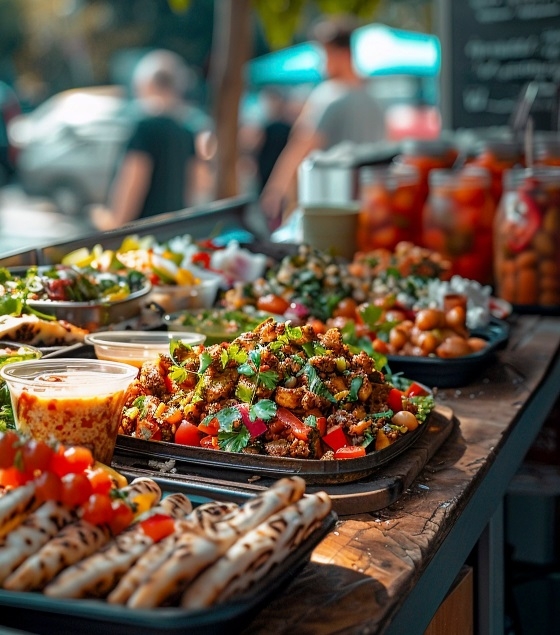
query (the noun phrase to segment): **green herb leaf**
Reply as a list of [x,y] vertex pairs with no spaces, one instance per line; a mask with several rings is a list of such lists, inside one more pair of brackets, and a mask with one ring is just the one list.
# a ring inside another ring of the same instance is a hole
[[199,358],[200,362],[198,372],[199,375],[203,374],[210,365],[212,361],[211,355],[209,353],[205,352],[200,354]]
[[279,379],[279,374],[275,371],[270,370],[268,371],[263,371],[258,374],[258,380],[266,389],[273,390],[277,386]]
[[237,369],[238,373],[245,376],[250,377],[255,376],[256,372],[254,368],[251,364],[247,363],[245,363],[240,365]]
[[218,433],[218,441],[220,449],[229,452],[242,452],[244,448],[246,448],[250,440],[250,434],[247,428],[243,425],[236,431],[226,431],[220,430]]
[[333,404],[337,404],[337,401],[327,388],[320,378],[315,368],[310,364],[306,364],[299,373],[299,375],[304,374],[307,378],[308,387],[310,391],[326,399]]
[[235,396],[242,401],[249,404],[252,400],[255,392],[255,388],[254,384],[252,388],[244,384],[237,384],[235,392]]
[[358,400],[358,393],[363,383],[363,377],[359,376],[355,376],[351,381],[349,392],[347,397],[347,401],[353,402]]
[[261,399],[251,406],[249,412],[251,421],[255,421],[257,418],[262,420],[267,421],[273,418],[276,414],[277,410],[277,406],[275,402],[271,400],[267,399]]

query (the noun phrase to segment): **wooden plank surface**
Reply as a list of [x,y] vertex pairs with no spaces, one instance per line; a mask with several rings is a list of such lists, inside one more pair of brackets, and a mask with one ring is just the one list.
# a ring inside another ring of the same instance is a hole
[[[473,383],[459,389],[439,390],[438,401],[453,410],[460,423],[398,501],[381,511],[344,517],[314,552],[312,560],[286,590],[261,611],[244,631],[244,635],[263,633],[291,633],[320,635],[346,633],[384,633],[404,615],[409,596],[423,608],[415,623],[407,623],[407,635],[423,632],[463,563],[453,562],[469,552],[491,515],[554,402],[557,392],[555,381],[546,381],[560,341],[560,320],[554,317],[514,316],[509,344]],[[455,554],[441,562],[438,554]],[[431,561],[437,561],[438,572],[430,569]],[[420,599],[413,597],[418,589],[424,589]]]

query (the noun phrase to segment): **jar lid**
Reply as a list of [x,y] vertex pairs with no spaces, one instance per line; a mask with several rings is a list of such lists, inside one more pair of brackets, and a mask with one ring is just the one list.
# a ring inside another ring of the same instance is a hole
[[456,151],[455,145],[451,142],[443,139],[429,140],[407,139],[403,141],[402,150],[404,155],[419,156],[439,157],[447,155],[451,151]]

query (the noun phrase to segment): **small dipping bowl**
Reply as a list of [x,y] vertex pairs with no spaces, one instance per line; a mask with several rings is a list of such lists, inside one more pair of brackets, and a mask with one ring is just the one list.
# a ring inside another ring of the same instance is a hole
[[127,364],[97,360],[57,358],[16,362],[0,367],[0,376],[6,383],[9,389],[16,426],[18,430],[40,440],[55,439],[66,445],[81,445],[89,448],[97,461],[110,465],[115,446],[127,389],[138,373],[138,368]]
[[8,341],[0,341],[0,367],[4,366],[4,365],[21,361],[39,359],[42,357],[42,351],[39,349],[30,345],[17,343]]
[[156,359],[159,354],[169,354],[171,340],[178,340],[185,344],[192,346],[204,343],[206,338],[204,334],[167,331],[116,331],[89,334],[85,336],[85,342],[93,346],[97,359],[120,362],[133,365],[140,368],[144,362]]

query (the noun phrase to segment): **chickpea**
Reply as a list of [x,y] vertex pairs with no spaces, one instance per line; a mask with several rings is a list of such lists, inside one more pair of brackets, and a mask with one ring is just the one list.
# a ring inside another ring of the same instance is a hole
[[478,352],[482,350],[486,347],[488,343],[485,339],[477,337],[470,337],[467,341],[468,345],[472,353]]
[[433,353],[439,344],[440,342],[436,335],[431,331],[423,331],[418,337],[416,343],[422,352],[423,356]]
[[389,344],[397,351],[401,350],[408,341],[408,337],[406,332],[398,325],[391,329],[389,336]]
[[471,350],[466,339],[457,335],[454,335],[446,338],[436,349],[436,353],[438,357],[446,359],[460,357],[470,354]]
[[466,327],[466,313],[465,309],[461,306],[453,306],[445,315],[445,322],[447,326],[462,333]]
[[420,330],[427,331],[442,326],[443,320],[443,314],[441,311],[434,309],[422,309],[416,314],[415,324]]
[[410,431],[414,430],[419,426],[418,421],[415,415],[411,412],[403,410],[394,414],[391,420],[393,424],[402,427],[406,427]]

